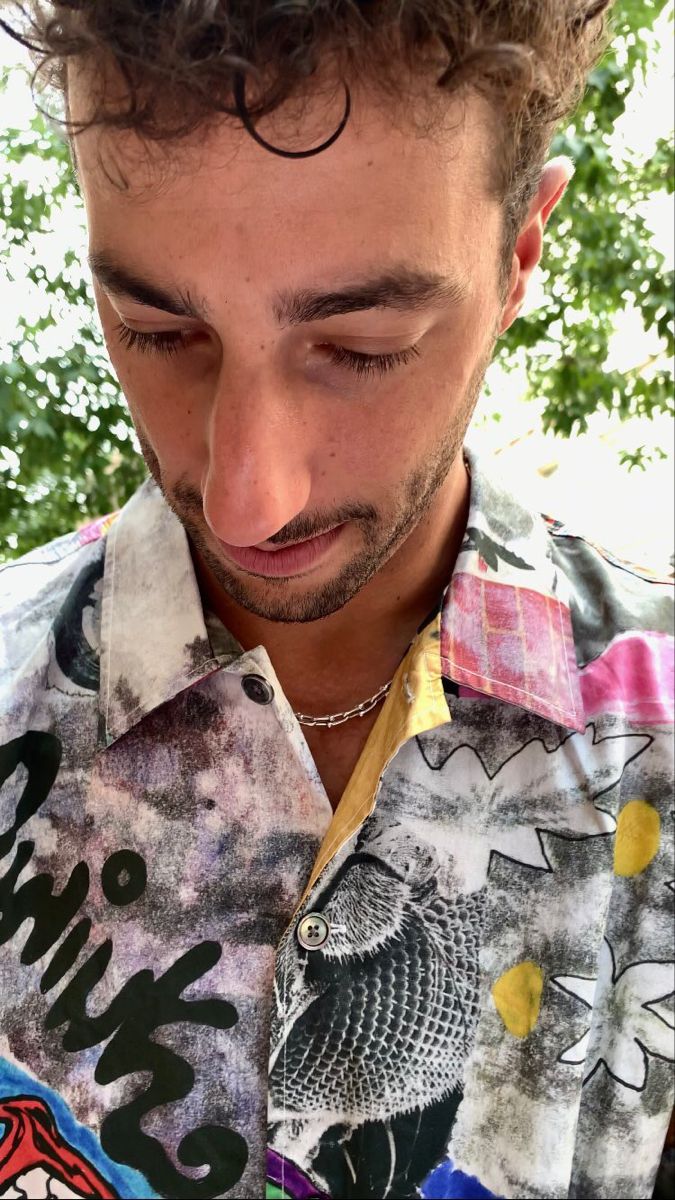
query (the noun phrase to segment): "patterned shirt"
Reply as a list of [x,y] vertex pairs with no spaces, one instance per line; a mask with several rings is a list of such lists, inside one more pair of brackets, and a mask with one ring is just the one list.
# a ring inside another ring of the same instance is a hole
[[415,636],[334,815],[300,727],[263,646],[244,651],[202,604],[185,532],[150,481],[118,513],[4,567],[0,582],[0,1197],[488,1197],[650,1197],[672,1105],[673,1019],[672,705],[673,659],[671,588],[594,546],[560,523],[527,512],[471,456],[471,511],[462,547],[439,606]]

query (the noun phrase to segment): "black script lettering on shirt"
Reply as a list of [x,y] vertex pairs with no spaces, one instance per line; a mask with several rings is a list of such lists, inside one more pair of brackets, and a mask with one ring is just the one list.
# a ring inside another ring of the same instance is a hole
[[[207,1200],[233,1187],[241,1177],[247,1160],[247,1144],[241,1135],[223,1126],[205,1125],[186,1134],[177,1146],[176,1157],[186,1168],[209,1168],[198,1178],[187,1177],[173,1165],[159,1141],[141,1130],[142,1119],[155,1108],[186,1098],[194,1088],[195,1070],[177,1052],[152,1040],[157,1028],[183,1023],[225,1030],[237,1023],[236,1007],[220,998],[185,1000],[180,993],[214,967],[223,952],[219,942],[202,941],[185,952],[157,980],[150,969],[141,970],[125,982],[104,1011],[93,1016],[87,1012],[87,1001],[107,970],[113,951],[113,939],[107,939],[92,952],[47,1011],[45,1030],[66,1026],[61,1042],[68,1053],[77,1053],[106,1041],[93,1075],[101,1086],[140,1072],[149,1073],[150,1081],[141,1093],[103,1118],[100,1143],[111,1157],[142,1172],[156,1191],[166,1196]],[[34,923],[19,960],[30,965],[55,946],[88,897],[90,869],[85,862],[76,863],[61,893],[54,893],[54,877],[45,871],[19,885],[19,877],[33,856],[34,842],[20,841],[13,859],[0,882],[0,946],[10,941],[27,919]],[[0,836],[0,859],[11,852],[21,827],[36,813],[51,791],[61,760],[61,743],[53,734],[31,731],[0,747],[0,790],[21,763],[27,768],[27,781],[17,804],[12,826]],[[102,866],[101,879],[104,896],[113,907],[133,903],[145,890],[147,875],[145,862],[137,852],[125,848],[111,854]],[[83,916],[70,930],[43,973],[40,991],[49,992],[74,964],[89,938],[91,920]]]

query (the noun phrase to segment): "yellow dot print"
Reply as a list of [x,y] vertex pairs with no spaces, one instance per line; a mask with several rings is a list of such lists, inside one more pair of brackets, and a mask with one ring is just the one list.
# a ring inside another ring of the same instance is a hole
[[543,984],[543,972],[536,963],[526,960],[509,969],[496,981],[492,988],[492,996],[497,1010],[507,1030],[515,1036],[521,1038],[526,1038],[534,1028],[539,1016]]
[[645,870],[658,851],[660,840],[660,819],[658,811],[651,804],[639,799],[628,801],[618,816],[614,855],[614,870],[616,875],[629,877],[636,875]]

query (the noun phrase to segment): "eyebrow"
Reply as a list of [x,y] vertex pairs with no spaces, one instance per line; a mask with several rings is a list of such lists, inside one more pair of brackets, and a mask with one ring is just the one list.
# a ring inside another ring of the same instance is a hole
[[202,321],[208,320],[208,307],[203,303],[195,303],[188,290],[171,291],[117,264],[107,253],[99,251],[88,254],[88,263],[92,274],[106,291],[113,295],[126,297],[141,305],[158,309],[179,317],[186,317]]
[[[302,324],[369,309],[392,308],[409,311],[440,304],[458,305],[467,297],[468,285],[460,279],[420,271],[401,265],[368,279],[330,291],[303,289],[296,291],[284,290],[275,297],[272,307],[276,319],[281,326]],[[204,302],[196,303],[187,289],[171,291],[116,264],[105,252],[92,252],[87,259],[92,273],[104,289],[115,295],[125,296],[140,304],[155,308],[177,316],[208,321],[208,307]]]
[[460,279],[452,279],[433,273],[427,273],[401,266],[369,279],[339,289],[326,292],[312,290],[286,291],[280,294],[274,305],[274,313],[280,325],[299,324],[370,309],[393,308],[410,311],[442,303],[457,305],[468,295],[468,287]]

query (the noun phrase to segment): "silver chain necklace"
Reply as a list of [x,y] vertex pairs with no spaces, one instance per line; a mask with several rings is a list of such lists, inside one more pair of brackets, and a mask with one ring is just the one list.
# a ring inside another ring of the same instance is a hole
[[312,716],[304,713],[294,712],[296,718],[301,725],[307,726],[328,728],[339,725],[356,717],[361,717],[372,711],[375,707],[388,693],[394,678],[382,686],[372,697],[347,711],[317,716]]

